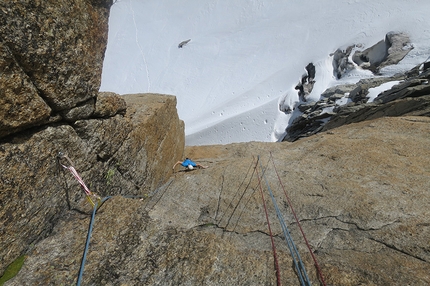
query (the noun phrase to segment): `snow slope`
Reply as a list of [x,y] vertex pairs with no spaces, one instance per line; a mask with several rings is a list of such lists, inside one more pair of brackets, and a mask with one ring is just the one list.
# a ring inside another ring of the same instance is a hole
[[[414,48],[399,66],[385,68],[382,72],[389,74],[408,69],[425,60],[430,54],[430,23],[427,19],[430,4],[429,0],[349,0],[345,1],[323,0],[233,0],[181,0],[117,0],[112,7],[109,22],[109,37],[103,69],[101,91],[111,91],[121,94],[149,92],[177,95],[179,117],[184,120],[186,128],[186,141],[188,145],[222,144],[247,141],[274,141],[281,137],[292,115],[278,111],[280,103],[294,104],[298,99],[295,87],[309,61],[317,66],[317,78],[311,97],[316,101],[324,89],[338,82],[332,76],[330,53],[343,46],[360,43],[365,48],[379,42],[390,31],[403,31],[410,34]],[[357,70],[342,81],[355,82],[370,74]],[[182,48],[178,48],[178,43],[190,39]]]

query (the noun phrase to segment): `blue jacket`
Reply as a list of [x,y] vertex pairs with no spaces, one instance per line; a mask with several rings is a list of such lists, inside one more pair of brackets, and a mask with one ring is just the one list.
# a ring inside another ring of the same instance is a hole
[[187,158],[187,159],[182,162],[181,165],[184,167],[188,167],[188,165],[192,165],[194,167],[198,166],[196,164],[196,163],[191,160]]

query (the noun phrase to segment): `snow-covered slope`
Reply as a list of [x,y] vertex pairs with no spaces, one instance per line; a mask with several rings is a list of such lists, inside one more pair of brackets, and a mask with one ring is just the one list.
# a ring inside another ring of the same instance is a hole
[[[199,0],[117,0],[111,9],[109,25],[109,37],[103,70],[101,90],[116,92],[120,94],[148,92],[171,94],[177,96],[179,117],[185,121],[187,145],[198,145],[250,141],[274,141],[281,137],[291,117],[279,111],[279,103],[298,101],[294,88],[309,62],[315,63],[317,70],[317,78],[311,97],[317,99],[318,92],[337,82],[332,75],[330,54],[340,47],[352,44],[361,44],[366,48],[385,38],[385,34],[390,31],[404,31],[410,35],[414,48],[398,66],[385,68],[383,72],[391,73],[410,68],[426,59],[430,54],[430,22],[428,16],[430,1],[426,0],[352,0],[344,1],[322,0],[236,0],[232,1],[220,0],[203,1]],[[358,70],[342,80],[353,82],[369,74]],[[178,48],[178,43],[191,39],[182,48]]]

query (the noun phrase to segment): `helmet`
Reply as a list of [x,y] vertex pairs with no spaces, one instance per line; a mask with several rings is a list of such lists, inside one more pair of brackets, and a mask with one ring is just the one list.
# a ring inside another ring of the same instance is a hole
[[193,170],[193,166],[190,164],[189,166],[188,164],[188,169],[191,170]]

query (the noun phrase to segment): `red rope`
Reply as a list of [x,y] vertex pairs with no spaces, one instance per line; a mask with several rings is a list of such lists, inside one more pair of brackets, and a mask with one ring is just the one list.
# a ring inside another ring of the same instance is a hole
[[301,226],[301,225],[292,205],[292,204],[287,194],[278,172],[275,165],[272,155],[270,151],[270,156],[273,166],[278,178],[280,184],[283,190],[286,197],[291,210],[298,225],[306,244],[309,251],[312,257],[319,276],[320,278],[320,282],[325,286],[326,286],[326,284],[322,274],[322,272],[314,254]]
[[257,162],[255,166],[256,173],[258,178],[260,192],[261,194],[264,208],[267,222],[268,224],[268,228],[271,240],[272,247],[274,259],[275,269],[276,270],[277,284],[278,286],[281,285],[280,280],[280,273],[277,255],[272,232],[271,229],[270,221],[269,220],[267,208],[261,184],[261,179],[258,173],[258,159]]

